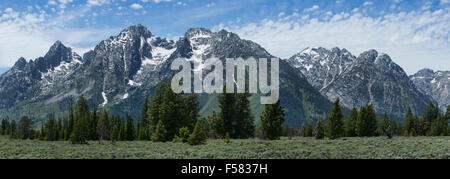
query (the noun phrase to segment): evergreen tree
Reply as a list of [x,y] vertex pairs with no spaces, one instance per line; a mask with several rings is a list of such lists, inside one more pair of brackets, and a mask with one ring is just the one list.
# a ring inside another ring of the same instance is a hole
[[188,140],[190,136],[191,133],[190,132],[188,128],[189,127],[184,127],[180,128],[178,135],[174,138],[174,142],[181,142],[185,143],[189,141]]
[[432,121],[437,119],[437,118],[439,114],[439,110],[431,101],[425,109],[424,113],[422,117],[424,118],[426,124],[424,128],[424,131],[425,129],[427,135],[428,135],[432,134],[430,132]]
[[450,105],[448,105],[446,112],[444,116],[444,119],[449,120],[450,120]]
[[11,138],[17,138],[17,124],[15,120],[12,120],[10,125],[10,129],[9,134]]
[[112,121],[113,123],[113,127],[112,127],[110,136],[110,140],[114,142],[119,140],[120,125],[120,121],[117,120],[119,119],[115,117],[114,116]]
[[446,118],[442,115],[438,114],[437,119],[432,121],[432,123],[430,133],[431,136],[445,136],[447,135],[447,131],[448,125],[447,120],[443,119]]
[[377,134],[380,136],[382,136],[386,134],[387,133],[387,129],[391,126],[390,124],[390,120],[387,114],[385,113],[382,120],[380,122],[377,130]]
[[23,116],[20,120],[19,122],[18,129],[19,138],[22,139],[32,139],[33,137],[33,128],[32,130],[33,121],[26,116]]
[[303,131],[302,134],[303,137],[313,137],[313,126],[309,123],[306,125],[305,125],[302,131]]
[[98,122],[97,129],[98,136],[100,140],[109,140],[110,138],[110,134],[111,126],[108,113],[106,109],[104,109],[101,114]]
[[218,138],[223,138],[225,135],[226,134],[223,121],[222,118],[217,115],[215,111],[213,111],[212,115],[209,116],[209,120],[211,121],[211,127],[216,135],[220,137]]
[[68,120],[65,130],[65,134],[64,138],[65,140],[69,140],[72,134],[75,123],[75,115],[74,113],[72,100],[70,99],[68,103],[69,103],[69,113]]
[[45,133],[45,140],[50,141],[56,141],[57,139],[56,121],[53,117],[52,117],[50,117],[45,124],[45,129],[44,127]]
[[352,137],[353,137],[357,136],[356,127],[356,126],[358,119],[358,110],[357,112],[356,108],[353,108],[350,113],[350,114],[348,118],[344,123],[345,136]]
[[328,126],[327,125],[328,130],[327,134],[330,139],[336,139],[343,136],[344,132],[344,128],[343,115],[341,108],[339,104],[340,100],[341,99],[337,98],[333,106],[329,115]]
[[[236,134],[234,126],[236,118],[235,111],[236,101],[235,94],[231,93],[222,93],[219,97],[218,102],[220,111],[218,115],[221,120],[222,120],[224,133],[218,133],[219,136],[224,137],[227,131],[229,133],[231,138],[237,138],[237,134]],[[217,133],[221,130],[216,130]]]
[[149,98],[145,98],[144,104],[142,105],[140,113],[138,120],[137,127],[137,136],[138,140],[149,140],[148,131],[149,124],[148,117],[147,113],[148,113],[149,102]]
[[280,101],[278,99],[277,103],[273,104],[266,104],[263,112],[261,118],[261,127],[263,131],[264,138],[270,140],[274,140],[279,139],[282,134],[282,125],[284,121],[284,116],[285,116],[283,107],[280,105]]
[[427,133],[427,123],[424,118],[423,115],[417,122],[416,126],[416,130],[415,130],[417,135],[420,136],[425,136]]
[[412,113],[411,109],[408,109],[408,111],[406,115],[404,130],[403,136],[416,136],[416,130],[415,132],[416,126],[416,120],[413,114]]
[[96,105],[94,105],[94,108],[90,118],[88,122],[89,124],[89,140],[98,140],[97,126],[98,122],[98,117]]
[[151,140],[155,142],[166,142],[167,140],[167,132],[165,127],[161,119],[157,124],[154,132],[152,133]]
[[89,139],[89,132],[90,132],[89,128],[90,124],[89,120],[90,116],[89,107],[87,102],[84,96],[80,96],[77,102],[75,109],[75,123],[71,136],[71,140],[73,144],[87,144],[87,140]]
[[8,120],[4,119],[3,118],[1,125],[1,135],[8,135],[8,133],[10,129],[10,124]]
[[316,124],[315,129],[315,138],[318,139],[323,139],[324,137],[324,127],[325,127],[322,121],[323,120],[319,120]]
[[254,136],[255,129],[254,120],[253,116],[250,109],[250,102],[248,98],[251,96],[247,91],[244,93],[237,93],[236,96],[236,102],[235,113],[236,111],[235,125],[234,127],[236,132],[235,136],[238,138],[244,139],[249,138]]
[[133,120],[130,114],[128,112],[126,116],[125,131],[125,140],[129,141],[133,141],[135,138],[135,128]]
[[356,125],[356,131],[359,137],[370,137],[375,135],[376,134],[377,124],[377,118],[375,112],[373,108],[373,105],[367,105],[363,107],[362,106],[359,113],[358,114],[358,119]]
[[207,134],[205,126],[202,120],[198,120],[195,125],[195,127],[193,133],[189,136],[188,141],[188,143],[191,145],[197,145],[206,143],[207,138]]

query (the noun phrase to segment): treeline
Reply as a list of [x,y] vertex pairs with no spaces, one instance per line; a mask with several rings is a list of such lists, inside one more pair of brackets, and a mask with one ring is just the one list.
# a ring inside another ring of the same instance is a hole
[[7,135],[17,139],[36,139],[50,141],[70,141],[74,144],[87,144],[87,141],[103,140],[118,141],[130,141],[137,140],[159,142],[183,142],[196,145],[205,143],[207,138],[222,139],[227,143],[232,139],[244,139],[256,137],[269,140],[275,140],[283,136],[297,136],[335,139],[342,137],[349,137],[396,136],[445,136],[450,134],[450,128],[448,124],[450,117],[450,105],[445,114],[441,114],[436,106],[431,102],[424,111],[424,115],[420,118],[409,110],[403,123],[392,121],[386,113],[381,120],[377,119],[376,113],[372,105],[362,106],[359,111],[355,108],[351,110],[349,117],[345,121],[339,99],[335,101],[330,113],[326,122],[320,120],[314,124],[307,124],[299,129],[283,126],[285,113],[278,100],[277,104],[265,105],[264,110],[260,118],[261,122],[259,126],[255,126],[254,117],[250,109],[249,93],[224,93],[219,95],[219,112],[214,111],[210,116],[201,117],[199,113],[200,109],[196,94],[177,94],[172,91],[169,83],[162,83],[156,87],[154,94],[145,100],[136,123],[132,116],[128,113],[123,117],[119,115],[111,115],[105,109],[98,113],[96,106],[90,111],[88,101],[81,95],[75,105],[69,102],[69,111],[67,116],[58,118],[50,117],[45,123],[41,123],[39,130],[33,130],[33,121],[24,115],[17,124],[15,120],[9,121],[5,119],[1,121],[0,135]]
[[284,128],[284,135],[290,136],[297,135],[305,137],[315,137],[320,139],[326,136],[331,139],[342,137],[362,137],[383,136],[387,136],[390,138],[393,136],[446,136],[450,134],[450,127],[448,123],[450,119],[450,106],[447,107],[446,113],[441,114],[438,109],[431,101],[426,108],[422,117],[413,114],[409,108],[405,118],[404,124],[391,120],[387,114],[384,114],[382,120],[378,120],[374,109],[372,105],[368,105],[361,107],[359,111],[353,107],[347,120],[344,119],[338,97],[334,103],[333,107],[329,115],[328,122],[318,121],[315,125],[309,124],[304,125],[301,129],[297,130],[287,127]]
[[[124,119],[121,115],[111,115],[104,109],[99,113],[96,107],[90,112],[88,101],[81,95],[74,106],[69,101],[69,114],[65,117],[58,118],[50,117],[45,123],[41,123],[40,130],[36,131],[32,129],[33,123],[28,117],[23,117],[19,123],[19,127],[16,127],[15,121],[3,120],[1,134],[23,139],[36,139],[50,141],[70,141],[74,144],[85,144],[89,141],[101,140],[120,141],[131,141],[136,140],[160,142],[172,141],[177,142],[185,142],[193,145],[204,144],[207,138],[222,138],[227,140],[232,139],[244,139],[254,137],[256,128],[254,124],[254,118],[250,109],[249,93],[236,94],[224,93],[219,96],[219,111],[205,118],[201,117],[199,113],[200,109],[196,94],[177,94],[172,91],[169,83],[162,83],[156,87],[154,94],[145,100],[136,124],[130,114],[126,114]],[[256,129],[263,139],[278,139],[282,134],[282,124],[284,120],[284,111],[279,102],[273,105],[266,105],[261,120],[261,125]]]

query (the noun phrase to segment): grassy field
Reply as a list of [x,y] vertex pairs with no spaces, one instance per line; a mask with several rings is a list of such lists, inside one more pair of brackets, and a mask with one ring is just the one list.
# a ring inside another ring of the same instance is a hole
[[207,159],[211,158],[230,159],[331,159],[337,158],[342,159],[358,158],[367,159],[373,158],[378,159],[392,159],[429,158],[450,159],[450,137],[396,137],[391,140],[384,137],[358,138],[343,138],[336,140],[316,140],[313,138],[304,138],[300,137],[289,140],[286,137],[276,141],[266,141],[257,139],[237,140],[232,140],[230,144],[225,144],[223,140],[208,140],[207,145],[193,146],[181,143],[159,143],[143,141],[125,142],[117,142],[115,145],[108,141],[90,141],[88,145],[73,145],[66,141],[51,142],[34,140],[15,140],[4,137],[0,137],[0,158],[25,159],[70,159],[74,158],[78,159],[83,158],[105,159],[124,158],[155,159],[198,158]]

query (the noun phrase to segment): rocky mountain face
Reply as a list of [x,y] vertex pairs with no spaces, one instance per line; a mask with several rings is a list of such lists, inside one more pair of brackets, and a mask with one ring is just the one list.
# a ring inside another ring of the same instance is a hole
[[372,50],[362,53],[359,57],[355,57],[345,49],[333,48],[331,51],[323,48],[308,48],[295,55],[288,60],[292,65],[303,72],[312,85],[330,100],[334,100],[339,97],[342,105],[348,108],[359,107],[368,104],[373,104],[378,113],[385,113],[401,116],[403,116],[410,107],[416,114],[422,114],[427,104],[431,101],[430,97],[420,92],[406,74],[401,67],[394,63],[388,55]]
[[[85,96],[90,104],[102,108],[107,108],[113,113],[120,113],[129,112],[136,117],[145,98],[152,94],[155,86],[160,82],[169,78],[175,72],[169,68],[172,61],[178,57],[183,57],[193,62],[201,62],[210,57],[216,57],[220,59],[242,57],[269,58],[273,57],[264,48],[253,42],[241,39],[235,34],[224,30],[216,32],[201,28],[189,29],[182,38],[175,42],[155,36],[145,27],[141,25],[137,25],[126,28],[118,35],[103,41],[92,50],[81,57],[72,52],[70,48],[64,46],[60,42],[56,42],[45,56],[29,62],[21,58],[12,69],[0,76],[0,94],[2,94],[0,104],[0,115],[5,115],[11,118],[17,118],[21,115],[28,115],[35,119],[45,119],[49,114],[56,115],[65,115],[68,99],[75,99],[81,95]],[[326,118],[326,114],[331,107],[331,103],[309,84],[303,74],[281,59],[280,64],[280,99],[282,104],[286,109],[286,124],[293,126],[298,126],[304,122]],[[217,109],[217,95],[200,95],[199,99],[202,106],[202,114],[207,114]],[[259,94],[252,95],[251,106],[257,117],[264,107],[259,102]]]
[[410,76],[410,78],[414,83],[423,93],[428,95],[432,97],[437,103],[440,109],[444,111],[446,110],[448,105],[450,105],[450,71],[438,71],[434,72],[433,70],[429,69],[422,69],[415,74]]

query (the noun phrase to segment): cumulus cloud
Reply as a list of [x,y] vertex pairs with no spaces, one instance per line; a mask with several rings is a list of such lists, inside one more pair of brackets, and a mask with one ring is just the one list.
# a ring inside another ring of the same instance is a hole
[[95,6],[100,6],[106,4],[110,3],[109,2],[109,0],[88,0],[87,3],[88,5]]
[[136,3],[132,3],[134,4],[130,5],[130,8],[137,9],[141,9],[144,7],[141,5]]
[[306,12],[309,12],[319,9],[319,6],[318,5],[314,5],[310,8],[305,9]]
[[363,3],[363,6],[368,6],[373,5],[373,2],[367,1]]
[[152,0],[156,3],[165,2],[171,2],[171,0]]
[[[450,63],[448,58],[450,55],[450,40],[448,27],[450,27],[450,8],[432,11],[428,10],[424,11],[418,11],[391,13],[378,17],[367,16],[355,10],[352,14],[343,12],[334,14],[328,19],[323,19],[307,15],[297,18],[277,17],[273,19],[265,19],[259,22],[242,25],[231,25],[227,26],[220,24],[213,29],[217,30],[222,28],[235,32],[242,37],[259,43],[274,55],[284,58],[288,58],[306,47],[318,47],[320,46],[328,48],[336,47],[347,48],[355,55],[370,49],[375,49],[381,52],[387,53],[410,74],[422,68],[428,67],[430,68],[448,70]],[[447,69],[443,69],[445,65]]]

